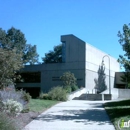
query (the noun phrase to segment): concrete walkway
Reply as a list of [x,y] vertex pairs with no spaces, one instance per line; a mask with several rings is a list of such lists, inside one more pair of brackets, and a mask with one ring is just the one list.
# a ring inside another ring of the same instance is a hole
[[91,101],[73,100],[71,101],[63,102],[56,105],[44,112],[40,115],[34,120],[28,124],[25,128],[27,130],[115,130],[114,127],[110,121],[106,112],[102,106],[103,102],[104,101]]

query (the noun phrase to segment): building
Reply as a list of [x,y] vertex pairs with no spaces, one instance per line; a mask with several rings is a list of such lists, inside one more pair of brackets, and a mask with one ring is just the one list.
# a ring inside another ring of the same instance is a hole
[[[111,87],[113,88],[115,84],[114,85],[115,79],[115,72],[118,72],[120,68],[118,63],[116,59],[112,57],[98,49],[80,39],[73,35],[62,35],[61,37],[62,47],[63,45],[62,52],[62,63],[41,64],[37,65],[28,65],[21,71],[23,75],[27,75],[24,83],[17,83],[17,87],[22,87],[28,89],[30,88],[35,94],[36,90],[40,91],[47,92],[53,87],[58,85],[62,85],[62,81],[60,80],[60,76],[62,76],[64,72],[69,71],[73,73],[77,79],[77,82],[78,86],[81,86],[86,88],[89,93],[96,91],[95,88],[96,84],[95,83],[95,79],[100,80],[99,76],[100,74],[99,70],[103,69],[103,70],[106,75],[105,81],[104,81],[108,89],[109,83],[109,63],[110,63],[110,71]],[[101,65],[102,67],[102,60],[104,60],[104,65],[102,69]],[[27,77],[32,77],[31,80],[28,80]],[[110,62],[109,62],[109,58],[110,58]]]

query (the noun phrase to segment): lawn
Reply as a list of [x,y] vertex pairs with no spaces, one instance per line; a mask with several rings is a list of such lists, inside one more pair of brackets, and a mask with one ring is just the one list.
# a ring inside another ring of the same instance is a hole
[[121,129],[122,130],[130,130],[130,127],[126,128],[123,127],[121,128],[121,122],[122,122],[124,126],[124,124],[122,120],[124,120],[124,122],[128,122],[126,121],[130,120],[130,100],[122,100],[124,101],[113,102],[109,102],[104,104],[104,106],[110,118],[116,129],[116,130],[120,130],[120,127]]
[[30,104],[29,102],[30,111],[39,112],[41,112],[49,108],[57,103],[58,103],[58,101],[46,100],[35,99],[31,99]]

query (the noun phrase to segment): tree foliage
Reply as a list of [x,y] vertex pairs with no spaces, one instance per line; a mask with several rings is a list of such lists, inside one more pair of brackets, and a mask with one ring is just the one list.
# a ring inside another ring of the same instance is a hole
[[99,65],[98,74],[98,79],[95,78],[94,80],[95,84],[95,88],[97,91],[97,93],[100,93],[106,90],[107,88],[105,80],[106,79],[105,68],[105,66],[104,68],[102,64],[100,67]]
[[63,73],[63,76],[60,77],[63,82],[64,85],[67,86],[72,86],[78,84],[76,82],[77,80],[74,75],[74,74],[68,71],[68,72]]
[[16,74],[23,66],[24,65],[28,63],[30,64],[34,64],[34,63],[38,62],[38,55],[36,51],[36,47],[35,45],[33,46],[29,44],[26,44],[26,42],[27,42],[23,33],[19,30],[12,27],[12,28],[7,31],[7,32],[3,30],[0,27],[0,89],[2,89],[7,86],[14,83],[15,80],[20,78],[20,76]]
[[19,53],[20,54],[16,54],[16,50],[14,49],[6,49],[0,48],[0,89],[2,89],[7,86],[11,84],[13,84],[13,82],[14,82],[16,78],[21,78],[18,76],[16,76],[16,72],[23,67],[22,61],[21,58],[21,54]]
[[128,72],[124,72],[122,76],[121,74],[121,81],[125,83],[126,83],[125,88],[130,88],[130,73]]
[[121,45],[124,52],[125,52],[124,55],[119,55],[118,61],[122,67],[124,67],[126,71],[130,71],[130,60],[129,62],[130,58],[130,30],[129,25],[124,24],[123,29],[123,33],[119,32],[121,31],[118,32],[119,42]]
[[38,56],[39,56],[36,51],[36,46],[34,45],[33,47],[31,44],[27,44],[27,42],[24,35],[20,30],[16,29],[13,27],[11,28],[7,31],[7,32],[3,30],[0,27],[0,48],[7,49],[16,49],[16,53],[19,54],[19,52],[22,56],[23,64],[27,64],[27,63],[31,64],[38,63]]
[[46,56],[42,58],[43,62],[46,63],[61,63],[62,61],[62,44],[55,46],[53,50],[54,51],[50,51],[44,55]]

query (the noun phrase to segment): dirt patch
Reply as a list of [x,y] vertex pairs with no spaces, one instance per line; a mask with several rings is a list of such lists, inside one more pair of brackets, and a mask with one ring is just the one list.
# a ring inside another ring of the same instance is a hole
[[31,111],[27,113],[22,113],[16,117],[15,116],[16,122],[21,128],[23,128],[28,124],[35,118],[42,113],[38,112],[33,112]]

